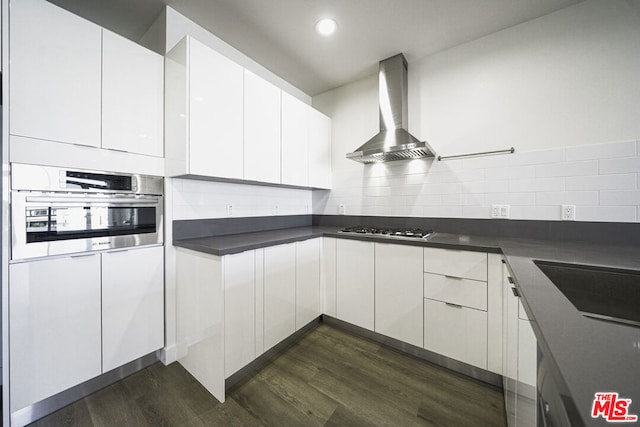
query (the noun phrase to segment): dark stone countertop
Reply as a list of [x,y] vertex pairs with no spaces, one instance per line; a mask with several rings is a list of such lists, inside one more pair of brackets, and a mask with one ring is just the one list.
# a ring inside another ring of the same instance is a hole
[[606,425],[603,419],[593,420],[590,416],[595,392],[617,391],[621,398],[632,398],[630,413],[640,415],[640,328],[591,319],[580,314],[577,310],[532,261],[542,260],[640,270],[640,251],[637,246],[613,245],[463,235],[448,233],[435,233],[424,240],[374,236],[352,233],[339,233],[340,227],[322,226],[311,226],[231,235],[180,240],[173,241],[173,245],[219,256],[322,236],[451,249],[503,253],[522,296],[522,302],[543,351],[552,355],[554,374],[563,392],[569,396],[585,425]]
[[598,245],[581,243],[538,241],[527,239],[498,239],[510,270],[522,297],[522,303],[529,317],[540,346],[544,353],[551,356],[553,362],[552,367],[558,370],[553,374],[563,394],[569,395],[575,408],[566,408],[571,412],[577,412],[585,425],[608,425],[603,418],[591,419],[591,413],[595,392],[618,392],[620,397],[632,399],[630,414],[640,415],[640,327],[629,326],[586,317],[581,314],[534,263],[534,259],[576,264],[594,265],[609,268],[640,270],[640,252],[638,246],[612,245]]
[[501,253],[497,240],[490,237],[462,235],[442,233],[435,233],[424,239],[412,239],[354,233],[340,233],[341,227],[321,226],[309,226],[305,227],[290,228],[256,232],[177,240],[172,241],[174,246],[185,248],[219,256],[304,240],[316,237],[331,237],[418,246],[497,253]]

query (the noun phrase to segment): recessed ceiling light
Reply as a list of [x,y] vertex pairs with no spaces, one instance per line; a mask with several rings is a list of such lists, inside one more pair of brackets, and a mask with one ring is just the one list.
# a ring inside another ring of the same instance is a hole
[[317,22],[315,28],[318,33],[323,36],[328,36],[334,33],[337,29],[337,25],[336,21],[330,18],[324,18]]

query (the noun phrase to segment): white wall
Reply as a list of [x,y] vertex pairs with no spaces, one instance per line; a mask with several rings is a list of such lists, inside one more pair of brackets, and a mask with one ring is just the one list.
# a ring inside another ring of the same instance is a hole
[[560,220],[560,204],[575,204],[577,221],[640,222],[640,77],[640,10],[630,7],[631,2],[591,0],[409,64],[409,130],[421,139],[426,139],[441,156],[515,147],[518,154],[461,160],[438,161],[428,160],[407,161],[365,166],[345,159],[344,155],[358,147],[378,130],[377,76],[373,76],[314,97],[313,105],[333,119],[333,189],[328,196],[315,198],[314,213],[337,214],[339,204],[346,204],[346,214],[475,218],[489,218],[491,204],[510,204],[512,219]]
[[427,139],[441,155],[505,148],[514,145],[519,151],[598,143],[635,138],[640,134],[640,13],[624,1],[591,0],[426,58],[409,66],[410,88],[409,122],[416,136]]

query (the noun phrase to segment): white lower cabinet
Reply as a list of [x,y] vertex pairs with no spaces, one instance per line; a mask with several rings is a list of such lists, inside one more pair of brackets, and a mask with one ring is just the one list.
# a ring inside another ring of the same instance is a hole
[[100,253],[87,256],[58,258],[10,265],[9,307],[9,332],[11,395],[10,410],[14,412],[101,374]]
[[379,333],[419,347],[423,347],[423,251],[421,247],[390,244],[375,243],[375,331]]
[[336,267],[337,299],[337,318],[360,327],[373,331],[375,322],[374,307],[375,294],[374,289],[374,243],[354,240],[338,239],[336,251],[337,256]]
[[296,273],[295,269],[296,255],[296,243],[267,247],[264,252],[264,351],[268,350],[295,332],[296,328],[295,314],[296,310]]
[[295,303],[296,311],[295,318],[296,330],[298,330],[320,316],[320,261],[321,239],[316,238],[296,243],[295,281],[296,285],[295,292]]
[[321,270],[320,274],[321,278],[321,313],[336,317],[336,286],[337,238],[323,237],[322,242]]
[[256,355],[256,321],[255,250],[223,256],[223,268],[225,315],[225,377],[228,377],[255,359]]
[[164,265],[163,258],[164,248],[160,246],[148,248],[102,253],[102,329],[103,373],[164,347]]
[[225,399],[225,379],[224,322],[225,318],[224,291],[222,280],[222,261],[220,257],[186,249],[176,248],[176,328],[177,356],[178,362],[216,398],[223,403]]
[[503,321],[503,386],[508,426],[537,426],[537,341],[529,320],[523,308],[514,285],[510,280],[508,270],[505,265],[503,269],[503,300],[504,304]]
[[95,253],[17,263],[10,265],[10,332],[11,411],[14,412],[162,348],[164,344],[164,247],[157,246],[123,251]]
[[491,359],[491,367],[495,371],[500,357],[499,352],[492,348],[487,348],[490,336],[494,342],[495,336],[502,326],[494,321],[494,317],[501,307],[501,295],[495,296],[495,268],[489,269],[492,274],[488,276],[488,253],[432,248],[424,248],[424,348],[468,364],[487,370]]
[[435,300],[424,299],[424,317],[425,321],[424,332],[424,348],[429,350],[486,370],[487,362],[487,312]]

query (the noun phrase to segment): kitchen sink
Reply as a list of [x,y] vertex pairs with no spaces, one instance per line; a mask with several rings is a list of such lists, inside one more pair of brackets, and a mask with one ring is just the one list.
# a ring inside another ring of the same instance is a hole
[[608,268],[588,265],[571,264],[534,260],[534,262],[540,269],[564,295],[583,315],[599,319],[633,325],[640,326],[640,271]]

